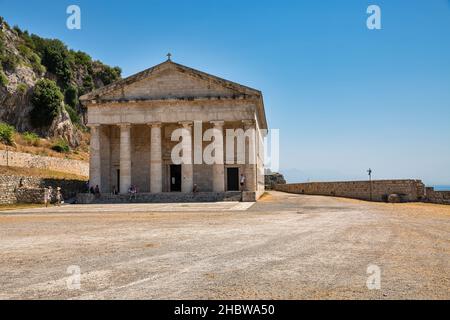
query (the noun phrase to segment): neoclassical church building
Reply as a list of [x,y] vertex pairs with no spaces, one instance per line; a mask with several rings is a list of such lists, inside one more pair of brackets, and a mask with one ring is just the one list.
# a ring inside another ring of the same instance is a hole
[[[132,185],[142,194],[158,194],[175,193],[182,194],[203,193],[225,194],[229,192],[242,192],[242,198],[248,201],[257,200],[264,191],[264,161],[263,138],[267,128],[262,92],[173,62],[168,54],[169,60],[153,67],[82,96],[80,100],[87,109],[87,119],[91,132],[90,155],[90,186],[98,185],[102,194],[110,194],[115,189],[124,195]],[[222,163],[205,163],[201,155],[215,137],[208,141],[197,141],[209,128],[222,135],[223,145],[212,153],[222,159]],[[173,139],[173,131],[180,128],[190,137],[186,140],[192,147],[192,152],[187,153],[183,150],[181,154],[189,157],[194,161],[180,163],[174,162],[172,150],[184,137],[178,141]],[[227,128],[243,132],[254,132],[255,143],[251,142],[249,136],[245,137],[245,150],[231,146]]]

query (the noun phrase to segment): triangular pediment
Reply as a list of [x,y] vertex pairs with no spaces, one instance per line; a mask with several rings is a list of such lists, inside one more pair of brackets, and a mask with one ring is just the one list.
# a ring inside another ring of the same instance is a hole
[[105,87],[101,88],[81,97],[81,101],[98,100],[147,100],[195,98],[220,97],[228,98],[238,96],[260,96],[260,91],[244,86],[174,63],[169,60],[159,65]]

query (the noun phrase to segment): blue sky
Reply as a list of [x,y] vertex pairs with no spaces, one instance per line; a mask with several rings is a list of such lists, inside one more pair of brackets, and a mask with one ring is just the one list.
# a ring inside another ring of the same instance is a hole
[[[45,37],[60,38],[71,48],[86,51],[94,58],[123,69],[123,75],[127,76],[163,61],[168,50],[172,53],[174,61],[262,90],[270,128],[280,128],[280,152],[281,170],[290,181],[366,179],[366,169],[373,168],[373,178],[419,178],[430,184],[450,184],[450,2],[446,0],[403,1],[399,0],[293,1],[196,0],[184,1],[102,1],[0,1],[0,13],[9,23]],[[82,30],[66,29],[66,7],[71,4],[80,5],[82,15]],[[367,7],[371,4],[379,5],[382,13],[382,30],[367,30]]]

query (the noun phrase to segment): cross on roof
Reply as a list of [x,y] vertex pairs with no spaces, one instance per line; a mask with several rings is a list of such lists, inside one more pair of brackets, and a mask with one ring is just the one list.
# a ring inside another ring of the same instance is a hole
[[170,53],[167,54],[168,59],[166,60],[171,61],[171,58],[172,54]]

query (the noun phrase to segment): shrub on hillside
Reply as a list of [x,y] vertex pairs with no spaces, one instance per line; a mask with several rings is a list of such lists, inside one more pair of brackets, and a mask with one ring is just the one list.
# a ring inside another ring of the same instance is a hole
[[78,90],[76,86],[70,85],[65,91],[65,101],[70,107],[75,108],[78,104]]
[[14,127],[5,123],[0,123],[0,141],[5,144],[11,145],[14,143],[13,134],[14,136],[15,131]]
[[70,148],[68,144],[65,140],[61,139],[59,141],[54,144],[51,148],[53,150],[57,152],[64,153],[68,153],[70,150]]
[[33,146],[39,146],[40,142],[40,137],[35,133],[29,132],[25,132],[22,136],[22,137],[26,144]]
[[68,113],[71,120],[73,124],[77,124],[80,123],[80,118],[78,114],[74,108],[73,108],[69,105],[65,105],[65,109]]
[[36,84],[31,101],[34,107],[30,113],[30,117],[31,123],[34,127],[41,127],[50,125],[55,117],[56,117],[59,111],[64,98],[64,97],[59,88],[54,81],[47,79],[40,79]]
[[46,71],[45,67],[41,64],[41,58],[28,46],[24,44],[20,44],[18,47],[19,52],[29,61],[30,65],[34,71],[40,75],[41,75]]
[[22,95],[23,95],[27,92],[28,88],[28,86],[24,83],[19,83],[17,86],[17,92]]
[[0,85],[5,86],[9,83],[8,79],[1,68],[0,69]]
[[3,54],[1,57],[1,59],[2,65],[5,70],[14,71],[17,67],[19,63],[19,59],[13,54]]
[[4,40],[4,36],[2,31],[0,28],[0,53],[1,55],[4,51],[5,47]]

